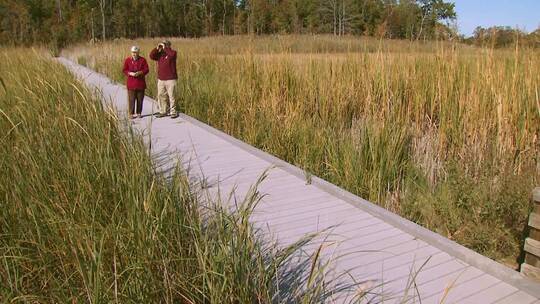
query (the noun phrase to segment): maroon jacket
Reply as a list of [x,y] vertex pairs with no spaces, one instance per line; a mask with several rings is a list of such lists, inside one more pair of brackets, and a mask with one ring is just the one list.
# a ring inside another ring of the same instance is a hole
[[[146,87],[145,76],[149,73],[149,68],[147,62],[145,58],[140,56],[136,61],[131,57],[126,58],[124,62],[123,72],[127,77],[127,90],[144,90]],[[137,77],[129,76],[129,72],[137,72],[140,71],[144,74]]]
[[149,55],[152,60],[157,61],[158,69],[158,80],[169,80],[178,79],[176,65],[177,52],[173,50],[169,47],[166,47],[162,52],[158,52],[157,48],[155,48],[151,51]]

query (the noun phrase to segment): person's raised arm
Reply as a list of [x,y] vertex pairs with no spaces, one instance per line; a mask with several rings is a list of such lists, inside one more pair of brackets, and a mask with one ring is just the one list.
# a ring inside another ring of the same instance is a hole
[[150,53],[149,56],[151,59],[155,61],[159,60],[159,52],[157,48],[153,48]]

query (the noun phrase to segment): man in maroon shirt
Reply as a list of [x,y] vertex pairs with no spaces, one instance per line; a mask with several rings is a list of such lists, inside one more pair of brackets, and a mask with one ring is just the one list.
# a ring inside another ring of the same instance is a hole
[[[139,56],[140,50],[136,45],[131,48],[131,56],[125,59],[123,68],[123,72],[127,79],[128,101],[129,114],[131,119],[138,117],[141,118],[142,109],[143,105],[144,93],[146,87],[145,76],[149,73],[149,68],[145,58]],[[135,113],[136,110],[137,116]]]
[[178,117],[175,107],[175,94],[178,76],[177,75],[176,64],[177,52],[172,49],[170,41],[166,40],[160,44],[150,52],[150,58],[155,61],[157,61],[158,73],[158,87],[159,113],[158,117],[162,117],[167,115],[169,111],[172,119]]

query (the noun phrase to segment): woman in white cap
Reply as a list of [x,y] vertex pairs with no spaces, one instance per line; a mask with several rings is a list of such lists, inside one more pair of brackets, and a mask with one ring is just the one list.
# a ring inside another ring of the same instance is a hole
[[137,46],[131,46],[131,56],[125,59],[124,63],[123,72],[127,78],[128,102],[129,114],[131,119],[138,117],[141,118],[143,104],[144,94],[146,87],[145,76],[149,73],[149,68],[146,59],[140,55],[140,48]]

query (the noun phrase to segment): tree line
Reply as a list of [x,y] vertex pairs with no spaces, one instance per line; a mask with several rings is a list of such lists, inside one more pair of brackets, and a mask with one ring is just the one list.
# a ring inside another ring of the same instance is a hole
[[477,27],[472,36],[464,40],[465,43],[486,47],[500,48],[516,46],[525,46],[529,47],[540,48],[540,27],[536,30],[530,33],[527,33],[519,29],[506,26],[494,26],[489,28]]
[[506,47],[518,44],[540,48],[540,28],[529,34],[514,28],[498,26],[485,29],[478,26],[472,37],[464,38],[457,33],[455,5],[444,0],[0,0],[0,44],[38,44],[51,43],[60,47],[70,42],[104,40],[122,37],[131,38],[164,36],[195,37],[219,35],[254,34],[311,34],[364,35],[388,38],[419,40],[433,39],[456,40],[480,46]]
[[293,33],[297,34],[306,33],[314,34],[327,33],[338,35],[367,35],[391,38],[414,39],[450,39],[456,36],[455,28],[451,26],[456,17],[454,5],[443,0],[1,0],[0,5],[0,44],[16,44],[55,43],[61,45],[74,41],[101,40],[122,37],[129,38],[163,36],[198,37],[216,35]]

